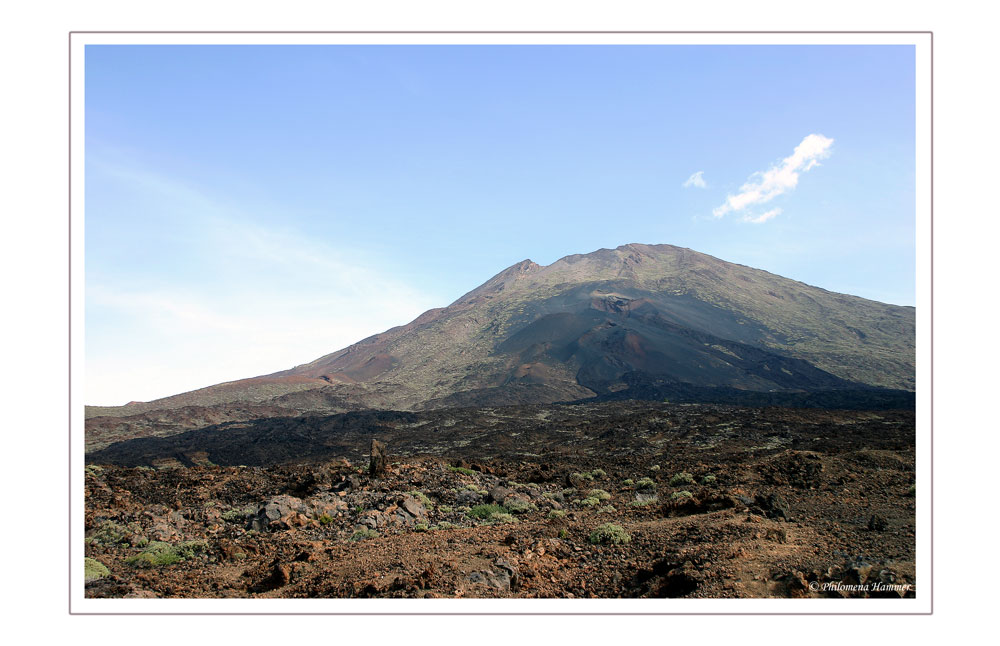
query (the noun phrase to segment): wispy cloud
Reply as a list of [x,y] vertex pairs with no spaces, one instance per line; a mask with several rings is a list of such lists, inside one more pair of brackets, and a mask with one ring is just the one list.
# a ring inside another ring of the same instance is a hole
[[780,214],[783,210],[779,208],[774,208],[760,215],[756,216],[749,214],[744,214],[743,221],[756,224],[760,224],[765,222]]
[[[819,164],[819,160],[828,157],[834,140],[819,134],[810,134],[804,138],[791,155],[785,158],[778,164],[765,171],[754,173],[735,195],[729,195],[724,203],[713,210],[713,215],[718,219],[730,213],[739,213],[751,207],[766,203],[775,198],[792,190],[797,186],[800,173],[808,171]],[[773,210],[746,221],[763,222],[777,215]]]
[[703,177],[704,171],[697,171],[690,176],[682,185],[685,188],[693,187],[702,188],[706,188],[707,185]]
[[164,175],[133,170],[119,179],[133,183],[141,180],[149,199],[178,214],[174,224],[181,239],[189,241],[182,251],[203,271],[196,277],[149,274],[138,276],[115,265],[88,268],[86,299],[87,315],[87,403],[120,404],[130,400],[147,400],[229,380],[277,371],[314,359],[396,325],[405,324],[430,307],[440,304],[441,298],[393,275],[379,258],[366,256],[365,251],[327,242],[289,226],[266,225],[249,217],[238,200],[205,193]]

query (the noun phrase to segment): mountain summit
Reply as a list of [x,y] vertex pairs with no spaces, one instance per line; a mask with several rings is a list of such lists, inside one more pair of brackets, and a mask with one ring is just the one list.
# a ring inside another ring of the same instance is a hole
[[[88,409],[88,416],[125,416],[190,407],[215,409],[206,419],[341,411],[362,408],[420,409],[455,406],[488,406],[620,397],[648,391],[650,384],[731,392],[787,393],[873,388],[914,391],[915,310],[835,293],[687,249],[668,245],[627,244],[617,248],[567,256],[545,267],[526,260],[511,266],[446,307],[429,310],[415,320],[289,370],[215,386],[147,403]],[[246,412],[221,417],[217,407],[245,406]]]

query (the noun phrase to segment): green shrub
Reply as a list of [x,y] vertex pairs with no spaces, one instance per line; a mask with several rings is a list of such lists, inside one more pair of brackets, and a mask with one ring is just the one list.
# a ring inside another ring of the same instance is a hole
[[609,500],[612,498],[611,494],[604,490],[600,489],[593,489],[588,492],[587,497],[595,497],[602,501]]
[[379,534],[376,530],[365,528],[355,531],[352,535],[349,540],[355,542],[363,541],[364,540],[378,538]]
[[493,504],[484,504],[472,507],[467,513],[468,516],[472,518],[484,520],[490,520],[498,514],[506,514],[510,511],[505,507]]
[[685,490],[677,491],[671,494],[671,500],[677,500],[684,499],[693,498],[693,494],[689,491]]
[[456,527],[456,525],[447,521],[443,521],[430,528],[435,529],[445,530],[452,529]]
[[636,483],[636,488],[640,490],[644,490],[655,489],[656,485],[655,481],[648,477],[644,477]]
[[222,520],[235,523],[239,523],[256,514],[256,507],[249,506],[242,509],[232,509],[223,513],[221,516]]
[[711,474],[707,474],[702,478],[701,483],[704,486],[710,486],[715,484],[717,479],[715,475]]
[[580,472],[575,472],[571,474],[570,479],[571,481],[576,480],[580,480],[591,481],[595,478],[590,472],[578,473]]
[[93,540],[104,545],[114,545],[125,541],[128,531],[125,527],[111,520],[108,520],[101,523],[93,533],[92,536]]
[[424,532],[428,531],[428,525],[424,523],[418,523],[414,525],[414,531],[417,532]]
[[650,496],[642,496],[638,497],[630,503],[631,506],[636,507],[643,507],[648,506],[654,504],[658,502],[658,497],[654,495]]
[[627,487],[631,487],[635,485],[635,483],[633,479],[627,479],[622,482],[623,486]]
[[527,501],[515,500],[510,500],[505,505],[509,513],[513,513],[517,514],[524,513],[531,511],[537,511],[537,506],[533,503]]
[[600,504],[600,499],[596,497],[588,497],[577,501],[578,504],[585,507],[594,507]]
[[616,508],[611,505],[606,505],[601,507],[600,507],[595,510],[599,513],[616,513]]
[[491,523],[499,524],[514,523],[518,521],[509,513],[505,513],[501,512],[493,515],[490,520]]
[[85,575],[84,578],[85,582],[88,582],[100,579],[110,575],[110,571],[104,564],[97,560],[89,557],[85,557],[84,562]]
[[174,545],[161,541],[152,541],[138,554],[126,558],[126,564],[136,567],[147,567],[162,566],[184,561],[204,553],[208,550],[208,544],[204,541],[197,540],[184,542]]
[[602,479],[606,477],[607,473],[603,469],[597,468],[590,472],[592,476],[598,479]]
[[456,467],[452,466],[448,468],[454,472],[469,476],[473,476],[477,473],[473,470],[468,468],[462,467]]
[[907,496],[915,497],[916,493],[916,485],[914,484],[908,488],[907,492]]
[[449,514],[453,512],[453,507],[451,506],[445,505],[441,505],[439,506],[438,507],[438,511],[442,514]]
[[691,484],[695,482],[694,476],[690,473],[686,472],[681,472],[674,475],[670,480],[670,486],[677,486]]
[[593,544],[622,544],[630,542],[631,538],[630,534],[622,526],[611,523],[607,523],[601,525],[592,532],[588,538],[589,542]]
[[563,528],[559,530],[558,534],[558,538],[563,539],[567,538],[569,534],[567,530]]
[[551,509],[547,515],[547,519],[556,519],[566,517],[567,512],[564,510]]
[[324,525],[328,525],[333,522],[334,518],[327,514],[323,514],[318,517],[319,524]]
[[655,472],[660,470],[660,465],[656,464],[650,467],[650,470]]
[[194,540],[178,543],[175,547],[175,551],[182,560],[186,560],[207,552],[209,547],[208,543],[203,540]]

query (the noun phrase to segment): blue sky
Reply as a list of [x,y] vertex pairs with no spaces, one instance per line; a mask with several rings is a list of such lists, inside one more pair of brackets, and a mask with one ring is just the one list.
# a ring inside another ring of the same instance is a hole
[[527,258],[546,265],[565,255],[633,242],[676,244],[836,291],[903,305],[915,304],[914,48],[907,46],[88,46],[86,50],[86,402],[96,405],[146,400],[228,380],[289,368],[411,319],[428,308],[446,305],[509,265]]

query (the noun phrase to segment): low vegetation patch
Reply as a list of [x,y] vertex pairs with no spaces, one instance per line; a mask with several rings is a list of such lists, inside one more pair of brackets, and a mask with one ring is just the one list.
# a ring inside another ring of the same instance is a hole
[[127,528],[113,521],[108,520],[101,523],[93,533],[91,537],[95,542],[106,545],[112,545],[124,542],[128,533]]
[[449,469],[454,472],[469,476],[473,476],[477,473],[473,470],[468,468],[462,467],[458,467],[450,466]]
[[89,557],[85,557],[84,562],[85,576],[84,578],[85,582],[88,582],[100,579],[110,575],[110,571],[104,564],[97,560]]
[[352,535],[349,540],[355,542],[371,539],[378,538],[380,534],[376,531],[371,529],[366,528],[355,531]]
[[655,481],[648,477],[644,477],[636,483],[636,488],[640,490],[648,490],[655,489],[656,485]]
[[593,489],[588,492],[587,496],[588,498],[593,497],[597,498],[602,501],[609,500],[612,498],[611,494],[606,491],[602,489]]
[[677,491],[671,494],[671,500],[677,500],[684,499],[693,498],[693,494],[689,491],[685,490]]
[[679,486],[683,485],[692,484],[695,482],[694,476],[688,472],[679,472],[673,476],[670,480],[670,486]]
[[150,542],[141,552],[126,559],[126,564],[136,567],[145,568],[169,565],[187,560],[207,552],[208,544],[204,541],[196,540],[179,543],[174,545],[161,541]]
[[715,484],[717,479],[715,475],[709,474],[702,477],[701,484],[705,486],[710,486]]
[[509,513],[513,513],[517,514],[530,512],[533,511],[537,511],[537,506],[533,503],[521,500],[509,500],[506,505],[505,505]]
[[631,541],[631,536],[624,528],[619,525],[611,523],[605,523],[596,528],[588,537],[589,542],[593,544],[624,544]]
[[241,509],[231,509],[221,514],[222,520],[235,523],[239,523],[255,515],[257,510],[255,506],[249,506]]
[[505,507],[493,504],[484,504],[472,507],[467,513],[468,516],[475,519],[486,520],[491,520],[499,514],[509,514],[509,510]]
[[547,519],[556,519],[565,517],[567,513],[565,510],[551,509],[547,515]]

